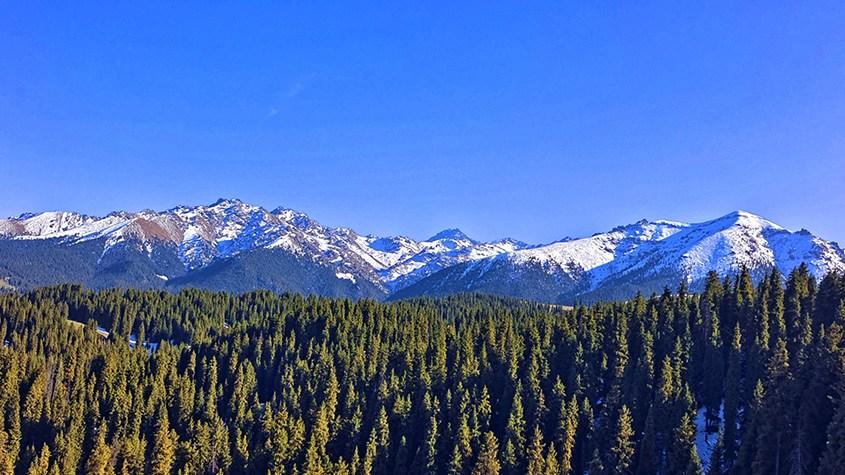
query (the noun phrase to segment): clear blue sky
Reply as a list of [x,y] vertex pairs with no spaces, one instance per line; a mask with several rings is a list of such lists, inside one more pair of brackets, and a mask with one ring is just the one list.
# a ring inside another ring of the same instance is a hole
[[219,196],[236,197],[271,208],[280,205],[303,210],[327,225],[348,225],[361,232],[425,237],[453,225],[482,240],[508,235],[534,243],[587,234],[646,217],[695,221],[716,217],[741,207],[792,228],[805,227],[831,240],[845,241],[845,6],[843,2],[727,2],[703,8],[698,2],[553,2],[406,2],[351,4],[344,2],[288,2],[287,7],[256,2],[136,2],[106,7],[101,3],[12,1],[0,9],[0,216],[49,209],[72,209],[93,214],[213,202]]

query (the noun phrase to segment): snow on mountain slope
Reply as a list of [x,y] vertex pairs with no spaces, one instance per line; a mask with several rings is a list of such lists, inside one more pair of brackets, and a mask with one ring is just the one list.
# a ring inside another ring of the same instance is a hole
[[644,220],[634,224],[616,228],[609,232],[598,234],[585,238],[554,243],[536,248],[521,250],[508,255],[515,264],[538,264],[549,272],[578,272],[589,271],[610,263],[632,252],[645,242],[663,240],[690,225],[668,221],[649,222]]
[[[661,285],[684,278],[691,284],[701,281],[711,269],[723,274],[735,273],[743,266],[758,270],[776,267],[786,274],[803,261],[818,278],[831,270],[845,271],[845,255],[836,243],[826,241],[805,231],[792,232],[752,213],[738,211],[708,222],[690,224],[672,221],[642,221],[579,239],[567,239],[534,248],[511,238],[489,243],[476,241],[457,229],[446,229],[421,242],[404,236],[382,237],[359,234],[348,228],[325,227],[302,212],[280,207],[271,211],[234,199],[221,199],[211,205],[173,208],[165,211],[116,212],[100,218],[71,212],[47,212],[0,220],[0,238],[22,241],[56,242],[60,246],[88,243],[101,245],[100,261],[108,264],[142,255],[154,264],[156,275],[171,279],[256,250],[283,251],[329,270],[320,274],[373,288],[385,294],[407,289],[402,295],[480,290],[554,300],[598,291],[609,286],[624,288]],[[260,265],[261,259],[252,258],[249,265]],[[288,266],[294,265],[292,260],[278,260]]]
[[525,248],[526,244],[514,240],[506,239],[490,243],[482,243],[469,239],[462,232],[460,236],[450,236],[439,233],[428,240],[418,243],[419,251],[408,258],[392,266],[382,269],[381,274],[383,280],[388,283],[389,290],[395,290],[406,286],[445,268],[468,261],[474,261]]
[[737,211],[712,221],[691,225],[679,232],[650,244],[642,246],[619,262],[616,270],[623,275],[637,271],[652,275],[668,272],[682,275],[691,283],[701,281],[711,269],[722,275],[736,273],[744,266],[750,269],[768,269],[776,266],[782,273],[788,273],[802,262],[806,262],[818,278],[831,270],[844,270],[845,266],[842,251],[834,244],[815,237],[805,231],[791,232],[768,220],[745,211]]
[[33,239],[71,236],[80,237],[99,234],[107,231],[123,222],[120,218],[109,216],[105,218],[97,218],[76,213],[59,211],[22,215],[18,218],[0,220],[0,236],[10,236]]
[[418,241],[405,237],[389,237],[363,236],[348,228],[332,228],[323,226],[303,213],[285,208],[277,208],[272,211],[234,199],[221,199],[208,206],[180,206],[160,213],[147,210],[136,213],[116,212],[101,218],[69,212],[49,212],[25,215],[0,221],[0,237],[23,240],[32,239],[55,239],[66,245],[100,239],[104,240],[103,255],[123,246],[134,246],[149,256],[161,246],[173,249],[187,272],[201,269],[214,262],[257,249],[282,249],[335,269],[339,278],[354,281],[364,279],[388,291],[423,278],[449,265],[511,251],[526,246],[518,241],[506,240],[495,243],[483,243],[472,240],[457,229],[446,230],[425,241]]
[[694,285],[700,283],[711,269],[722,275],[737,273],[744,265],[755,272],[777,267],[784,275],[803,262],[807,263],[811,272],[819,278],[830,271],[845,271],[845,254],[836,243],[826,241],[805,231],[791,232],[763,218],[740,210],[711,221],[693,224],[670,221],[642,221],[588,237],[504,253],[470,262],[431,276],[403,290],[401,297],[425,294],[437,295],[466,291],[483,291],[556,301],[571,301],[581,295],[600,292],[609,288],[622,289],[660,290],[659,286],[676,284],[682,278]]

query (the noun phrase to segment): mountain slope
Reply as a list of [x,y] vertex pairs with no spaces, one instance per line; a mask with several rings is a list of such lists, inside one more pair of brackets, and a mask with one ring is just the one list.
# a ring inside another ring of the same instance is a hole
[[[337,295],[380,297],[454,264],[526,247],[513,239],[492,243],[476,242],[457,230],[446,230],[425,241],[418,241],[405,237],[363,236],[350,229],[325,227],[301,212],[283,208],[271,211],[233,199],[222,199],[208,206],[178,207],[160,212],[147,210],[136,213],[116,212],[102,218],[64,211],[29,214],[0,221],[0,277],[19,288],[28,288],[65,281],[79,282],[94,287],[126,286],[149,288],[170,288],[193,285],[224,289],[270,288]],[[267,257],[275,266],[256,260],[258,255]],[[317,275],[324,281],[322,286],[315,281]],[[342,293],[327,289],[345,289]]]
[[737,272],[745,265],[756,275],[775,266],[783,273],[788,273],[802,262],[806,262],[811,272],[819,278],[830,271],[845,271],[845,254],[836,244],[814,236],[806,231],[791,232],[767,220],[747,212],[738,211],[708,222],[691,224],[668,221],[643,221],[589,237],[505,253],[492,257],[461,264],[437,273],[395,293],[393,299],[421,295],[441,295],[471,291],[486,292],[565,303],[581,300],[628,297],[637,291],[658,291],[665,285],[674,286],[684,279],[694,288],[699,287],[709,270],[714,270],[723,275]]
[[234,199],[223,199],[206,206],[182,206],[163,211],[116,212],[102,218],[64,211],[29,214],[0,221],[0,279],[4,287],[27,288],[72,281],[96,288],[123,287],[174,289],[192,286],[223,290],[244,291],[259,288],[347,297],[400,298],[423,295],[441,295],[471,291],[566,303],[578,300],[627,297],[638,291],[660,291],[664,285],[675,286],[683,278],[695,289],[710,270],[729,275],[746,265],[756,275],[775,266],[785,274],[804,261],[818,278],[830,271],[845,271],[845,253],[836,245],[804,231],[791,232],[759,216],[741,210],[707,222],[691,224],[672,221],[642,221],[579,239],[567,239],[537,247],[510,239],[484,243],[472,239],[458,229],[447,229],[421,242],[404,236],[384,237],[357,234],[353,229],[325,227],[302,212],[284,208],[269,210]]

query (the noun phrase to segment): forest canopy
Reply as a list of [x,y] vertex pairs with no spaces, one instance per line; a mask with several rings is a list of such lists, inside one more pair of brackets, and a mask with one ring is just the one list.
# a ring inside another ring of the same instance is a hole
[[88,290],[72,284],[0,296],[0,474],[205,474],[228,473],[370,474],[379,473],[447,474],[785,474],[840,473],[845,464],[845,277],[832,273],[817,283],[803,265],[784,278],[774,270],[756,283],[747,271],[722,279],[712,272],[702,293],[692,293],[682,284],[661,294],[570,308],[475,294],[384,303],[257,291],[240,295],[199,291]]

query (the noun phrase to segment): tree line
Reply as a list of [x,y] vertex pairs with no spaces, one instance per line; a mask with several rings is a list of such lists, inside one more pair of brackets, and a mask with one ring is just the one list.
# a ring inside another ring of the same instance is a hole
[[[785,278],[773,270],[755,283],[747,269],[724,279],[711,272],[701,293],[690,292],[683,283],[673,292],[567,308],[476,294],[385,303],[258,291],[240,295],[193,290],[176,293],[133,290],[91,291],[72,284],[0,296],[0,474],[350,474],[401,473],[424,474],[835,474],[845,465],[845,277],[833,272],[817,283],[803,264]],[[110,330],[107,338],[96,331],[97,326]],[[705,436],[708,454],[698,452]],[[144,342],[159,344],[154,352]]]

